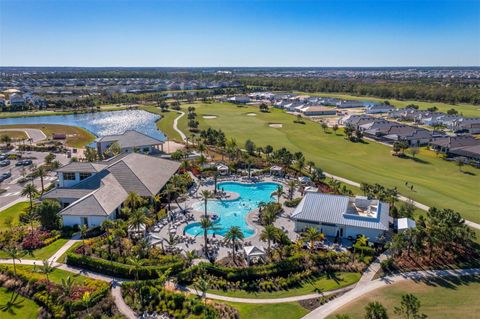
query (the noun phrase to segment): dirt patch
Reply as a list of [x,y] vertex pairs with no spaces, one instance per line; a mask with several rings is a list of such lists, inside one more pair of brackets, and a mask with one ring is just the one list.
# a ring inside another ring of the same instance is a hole
[[247,113],[246,116],[257,116],[257,114],[255,113]]
[[215,119],[218,117],[215,115],[203,115],[202,117],[205,119]]
[[178,150],[181,150],[186,147],[184,146],[186,145],[182,144],[172,141],[165,141],[164,146],[163,144],[163,149],[165,153],[169,154],[173,153]]
[[270,122],[269,127],[274,128],[282,128],[283,126],[283,124],[279,123],[271,123]]

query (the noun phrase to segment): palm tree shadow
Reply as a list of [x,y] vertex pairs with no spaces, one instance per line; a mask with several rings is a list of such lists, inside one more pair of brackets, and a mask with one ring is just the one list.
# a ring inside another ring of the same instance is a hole
[[8,312],[9,314],[14,315],[16,314],[15,310],[23,308],[22,304],[25,300],[25,298],[18,300],[18,299],[20,295],[17,292],[13,291],[9,301],[6,302],[8,303],[2,304],[0,306],[0,311],[4,312]]

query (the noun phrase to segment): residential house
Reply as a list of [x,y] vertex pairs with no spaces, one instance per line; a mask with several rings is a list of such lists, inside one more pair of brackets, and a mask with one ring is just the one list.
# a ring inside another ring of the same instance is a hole
[[317,116],[332,115],[336,115],[336,111],[335,108],[322,106],[316,105],[312,105],[310,106],[306,106],[300,109],[301,112],[306,116]]
[[466,136],[450,136],[435,138],[429,143],[430,148],[433,150],[443,154],[449,154],[451,149],[459,148],[469,146],[480,145],[480,140],[468,135]]
[[387,113],[395,109],[394,108],[394,107],[390,105],[384,104],[374,104],[366,107],[365,112],[367,114],[376,114]]
[[300,232],[310,227],[316,228],[327,236],[341,238],[356,238],[359,234],[368,237],[371,242],[379,242],[381,237],[389,230],[389,204],[376,200],[371,200],[363,196],[352,197],[311,192],[307,192],[291,216],[295,224],[295,231]]
[[115,219],[120,211],[126,198],[131,191],[145,198],[151,198],[157,195],[169,180],[177,172],[180,163],[153,156],[134,153],[125,153],[106,161],[91,163],[73,162],[64,166],[57,170],[58,180],[58,186],[43,195],[42,199],[57,199],[63,208],[60,212],[65,226],[84,225],[91,227],[100,226],[105,219]]
[[364,103],[360,101],[350,100],[341,100],[336,103],[336,106],[339,108],[357,108],[364,107]]

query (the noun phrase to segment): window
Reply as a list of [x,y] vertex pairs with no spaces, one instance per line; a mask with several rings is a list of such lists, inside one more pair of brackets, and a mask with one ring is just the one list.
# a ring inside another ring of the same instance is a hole
[[80,175],[80,180],[83,180],[91,176],[91,173],[84,173],[82,172],[78,175]]
[[71,173],[69,172],[67,173],[63,173],[63,179],[66,180],[75,180],[75,173]]
[[89,223],[88,225],[88,218],[86,217],[81,217],[81,225],[86,225],[88,228]]

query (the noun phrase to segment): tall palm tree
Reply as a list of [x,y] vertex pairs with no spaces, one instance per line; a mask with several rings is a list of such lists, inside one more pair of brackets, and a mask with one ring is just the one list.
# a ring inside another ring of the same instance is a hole
[[33,209],[33,198],[39,194],[38,190],[37,189],[33,183],[29,183],[31,184],[28,184],[23,188],[21,192],[21,196],[27,196],[29,199],[29,208],[31,212]]
[[208,216],[207,210],[208,200],[213,197],[212,191],[206,190],[205,189],[201,191],[201,197],[204,202],[204,217],[207,218]]
[[317,230],[315,227],[308,227],[305,232],[301,233],[301,237],[302,241],[310,243],[309,244],[309,249],[312,253],[314,249],[314,245],[316,241],[322,241],[325,239],[325,235]]
[[145,208],[140,208],[133,211],[128,220],[128,224],[135,230],[138,230],[143,226],[147,227],[150,222],[150,218],[147,217],[146,213],[147,209]]
[[288,183],[288,188],[289,186],[288,192],[288,196],[289,200],[291,200],[293,199],[293,195],[295,191],[296,185],[297,187],[297,182],[294,180],[290,180]]
[[171,183],[168,183],[164,188],[162,192],[162,195],[165,196],[166,200],[167,200],[168,210],[171,211],[171,204],[172,198],[174,195],[176,191],[176,190],[175,186]]
[[239,226],[232,226],[225,235],[225,240],[226,242],[231,244],[232,246],[232,255],[234,263],[236,262],[236,253],[237,245],[238,241],[243,241],[244,237],[244,235]]
[[43,259],[42,264],[40,267],[40,272],[44,274],[46,276],[47,284],[47,304],[49,303],[50,295],[50,283],[49,274],[53,272],[55,268],[52,266],[53,262],[49,262],[48,260],[44,260]]
[[310,174],[312,174],[313,170],[314,169],[316,165],[315,162],[311,161],[309,161],[305,164],[307,164],[309,171]]
[[277,188],[277,190],[272,193],[272,196],[276,196],[277,198],[277,203],[280,203],[280,200],[281,196],[285,194],[284,190],[282,185],[278,185]]
[[25,256],[26,252],[21,249],[19,249],[15,246],[11,246],[13,247],[6,247],[2,249],[9,257],[11,259],[12,259],[14,275],[16,278],[16,261],[17,259],[20,263],[22,257]]
[[204,250],[205,256],[208,256],[208,230],[212,229],[213,225],[212,221],[207,217],[202,217],[200,221],[200,225],[204,232]]
[[[127,259],[127,263],[131,266],[129,270],[129,274],[134,273],[134,276],[136,284],[136,290],[139,291],[139,274],[140,270],[144,263],[144,261],[139,258],[131,258],[131,257]],[[133,295],[134,301],[135,304],[135,294]],[[143,294],[139,294],[142,299],[141,295]]]
[[260,240],[268,242],[267,243],[267,249],[270,255],[271,251],[271,242],[275,240],[277,238],[278,234],[278,229],[276,228],[272,225],[267,225],[262,231],[260,235]]
[[193,285],[198,294],[204,301],[206,304],[206,293],[210,287],[210,283],[208,279],[202,276],[200,277],[195,278],[194,283]]
[[125,200],[124,204],[133,211],[143,205],[144,201],[143,198],[136,193],[134,192],[129,192],[127,197]]
[[40,179],[41,185],[41,194],[45,193],[44,192],[44,177],[46,177],[47,173],[44,167],[42,166],[38,167],[36,174]]
[[80,228],[80,233],[82,241],[82,248],[84,255],[85,253],[85,239],[87,235],[88,231],[88,226],[85,224],[83,224]]
[[72,314],[72,301],[71,296],[75,282],[75,280],[71,278],[73,277],[67,276],[67,278],[62,278],[61,286],[62,290],[61,295],[64,299],[68,306],[68,314]]

